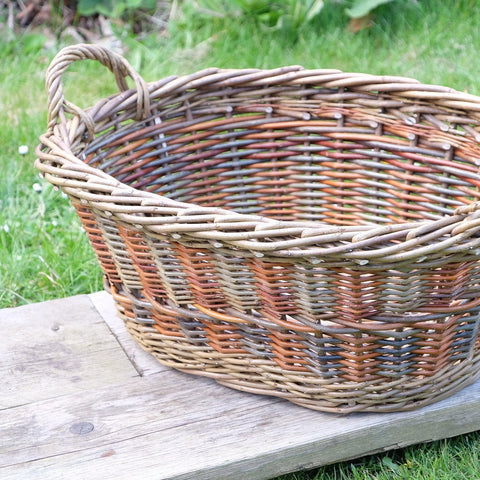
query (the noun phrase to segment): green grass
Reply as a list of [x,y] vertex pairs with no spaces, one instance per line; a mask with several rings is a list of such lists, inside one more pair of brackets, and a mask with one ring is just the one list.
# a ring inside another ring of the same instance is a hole
[[[167,34],[146,36],[140,39],[118,31],[127,50],[125,55],[148,82],[167,75],[189,73],[208,66],[231,68],[255,67],[266,68],[289,64],[301,64],[308,68],[335,68],[350,71],[409,76],[426,83],[437,83],[480,95],[480,69],[477,52],[480,41],[480,5],[474,0],[445,1],[425,0],[403,9],[400,0],[380,9],[373,26],[357,34],[346,32],[346,17],[332,5],[326,7],[320,18],[294,35],[266,28],[251,18],[240,20],[201,15],[190,6],[172,23]],[[67,200],[39,178],[33,166],[35,145],[46,124],[46,96],[44,92],[44,71],[61,44],[45,50],[33,34],[7,38],[2,30],[0,45],[0,123],[0,307],[9,307],[43,300],[100,290],[101,274],[85,236]],[[282,480],[298,480],[469,479],[480,479],[480,432],[322,468],[318,470],[284,476]],[[81,106],[87,106],[115,91],[113,76],[95,62],[84,62],[72,66],[65,78],[67,99]],[[22,157],[18,152],[19,145],[28,145],[29,153]],[[35,183],[41,185],[41,192],[34,189]]]
[[480,446],[480,433],[474,433],[454,438],[406,448],[382,454],[365,457],[358,460],[331,465],[308,472],[302,472],[281,476],[276,480],[454,480],[476,480],[480,478]]
[[[21,38],[16,44],[8,44],[13,54],[1,56],[2,69],[0,93],[0,104],[2,108],[2,124],[0,130],[0,142],[2,146],[0,159],[0,307],[8,307],[58,297],[99,290],[101,286],[101,275],[85,236],[67,200],[39,177],[38,172],[33,168],[34,152],[40,134],[44,131],[46,119],[44,84],[44,71],[51,57],[41,51],[25,52],[20,50],[25,38]],[[30,151],[25,155],[20,155],[18,150],[21,145],[27,145]]]

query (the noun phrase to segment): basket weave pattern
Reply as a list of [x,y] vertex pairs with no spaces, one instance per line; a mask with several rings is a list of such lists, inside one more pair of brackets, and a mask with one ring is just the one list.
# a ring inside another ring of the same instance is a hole
[[[414,408],[448,396],[480,377],[480,203],[480,98],[439,86],[423,85],[412,79],[286,67],[274,70],[207,70],[146,84],[122,58],[100,47],[81,45],[64,49],[54,60],[46,76],[49,95],[49,131],[41,138],[36,165],[47,179],[70,197],[95,251],[120,314],[133,337],[162,362],[177,369],[210,377],[227,386],[251,392],[280,396],[309,408],[335,412],[400,410]],[[121,92],[84,111],[64,99],[61,76],[72,62],[83,59],[96,59],[114,72]],[[133,77],[135,88],[129,89],[124,77]]]

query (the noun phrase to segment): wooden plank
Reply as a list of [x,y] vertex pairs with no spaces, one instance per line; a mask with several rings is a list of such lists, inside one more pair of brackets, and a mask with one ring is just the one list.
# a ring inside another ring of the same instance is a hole
[[[283,401],[250,395],[224,388],[207,379],[187,376],[178,372],[166,372],[144,378],[131,379],[127,384],[18,407],[0,412],[1,438],[17,439],[0,448],[0,478],[5,479],[50,479],[75,478],[103,479],[108,478],[154,480],[166,479],[201,480],[224,478],[243,480],[267,479],[285,472],[318,466],[384,450],[455,435],[480,428],[479,402],[480,384],[476,384],[450,399],[417,411],[392,414],[353,414],[345,417],[310,411]],[[92,423],[93,430],[82,435],[72,432],[80,422]]]
[[[480,429],[480,380],[448,399],[416,411],[384,414],[354,414],[342,416],[308,410],[278,399],[254,395],[229,389],[209,379],[185,374],[164,367],[143,377],[138,376],[121,349],[114,349],[122,360],[103,363],[97,375],[105,383],[99,384],[92,379],[83,383],[84,388],[73,392],[59,388],[45,396],[33,394],[28,403],[0,411],[0,478],[8,480],[61,480],[68,478],[99,480],[110,478],[121,480],[201,480],[214,479],[251,480],[268,479],[287,472],[311,468],[385,450],[456,435]],[[80,355],[76,348],[92,352],[92,358],[85,361],[87,366],[95,357],[97,349],[82,342],[100,342],[79,331],[82,321],[94,329],[102,324],[108,342],[116,342],[98,315],[115,315],[108,305],[109,297],[101,293],[87,311],[95,320],[84,320],[85,300],[77,298],[51,303],[23,312],[22,323],[15,312],[0,311],[0,338],[5,337],[13,325],[32,326],[32,333],[53,335],[44,328],[36,330],[37,313],[61,323],[65,335],[55,349],[65,350],[63,360]],[[38,351],[36,363],[38,367],[37,380],[52,373],[50,349]],[[10,352],[2,357],[15,370],[15,349],[25,349],[25,332],[10,345]],[[76,329],[58,321],[72,310],[84,312],[71,319]],[[128,335],[119,335],[125,351],[135,347]],[[149,355],[140,350],[135,353],[135,360],[143,363]],[[58,379],[63,386],[71,373],[67,370]],[[127,374],[116,377],[116,370],[127,370]],[[12,381],[14,389],[22,389]],[[50,329],[53,324],[43,321]],[[22,382],[22,378],[15,377],[16,382]],[[36,389],[30,380],[30,389]]]
[[107,327],[87,296],[82,295],[64,299],[0,310],[0,376],[2,380],[2,387],[0,391],[0,409],[88,389],[93,389],[112,384],[117,384],[138,374],[125,356],[122,349]]
[[[134,379],[121,385],[108,387],[65,398],[40,402],[0,412],[0,422],[3,438],[18,438],[14,444],[4,445],[0,457],[0,466],[46,459],[47,463],[54,457],[55,466],[61,455],[91,450],[95,459],[97,449],[102,452],[111,448],[119,448],[133,458],[142,457],[145,445],[150,456],[157,449],[164,450],[163,439],[165,432],[211,419],[212,409],[220,415],[234,416],[235,412],[246,408],[254,409],[263,403],[270,404],[270,399],[259,399],[249,395],[238,395],[232,403],[232,398],[237,392],[219,387],[212,380],[196,378],[199,382],[192,382],[191,376],[179,372],[171,371],[142,379]],[[81,422],[89,422],[95,427],[88,435],[78,435],[71,432],[71,426]],[[158,433],[158,437],[151,446],[149,437]],[[200,383],[201,389],[194,389],[195,383]],[[183,442],[183,448],[189,448],[188,443]],[[178,443],[170,447],[178,449]],[[19,432],[27,434],[20,437]],[[162,462],[160,457],[154,461]]]
[[127,331],[123,322],[117,314],[111,295],[104,291],[88,295],[93,304],[117,340],[122,346],[127,356],[142,377],[143,376],[154,374],[168,369],[152,356],[144,351],[137,342],[133,341]]

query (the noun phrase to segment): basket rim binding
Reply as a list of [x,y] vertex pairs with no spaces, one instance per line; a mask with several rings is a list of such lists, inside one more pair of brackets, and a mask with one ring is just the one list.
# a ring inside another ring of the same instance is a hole
[[[124,222],[146,231],[191,236],[248,250],[260,257],[273,251],[277,257],[299,257],[322,256],[352,259],[362,265],[372,261],[394,264],[404,263],[441,250],[446,254],[460,243],[470,241],[472,230],[477,228],[480,215],[480,200],[456,208],[451,215],[437,220],[425,220],[385,225],[335,226],[313,221],[279,220],[255,214],[244,214],[222,208],[202,206],[170,199],[155,193],[138,190],[123,183],[106,173],[85,164],[74,153],[91,141],[95,131],[102,127],[106,115],[114,106],[120,110],[135,110],[135,120],[148,120],[150,103],[174,92],[205,87],[211,84],[230,86],[272,84],[290,86],[300,86],[322,81],[322,86],[329,88],[345,88],[368,92],[394,92],[398,99],[426,101],[443,108],[459,108],[467,110],[480,120],[480,97],[437,85],[424,84],[407,77],[350,73],[329,69],[308,70],[300,66],[290,66],[267,70],[259,69],[229,69],[209,68],[190,75],[169,77],[156,82],[146,83],[123,57],[101,46],[89,44],[80,44],[61,49],[48,68],[46,81],[49,100],[48,131],[40,137],[35,165],[51,183],[67,191],[75,191],[76,196]],[[62,75],[72,62],[83,59],[96,59],[113,71],[121,92],[101,101],[85,110],[80,109],[63,97]],[[160,226],[150,218],[150,214],[169,216],[168,224]],[[129,89],[125,79],[126,75],[132,77],[135,83],[135,89]],[[471,141],[480,142],[480,132],[472,131]],[[102,192],[92,197],[91,190]],[[73,180],[65,181],[69,173]],[[72,118],[67,118],[66,113],[74,114]],[[479,240],[473,247],[480,247]]]

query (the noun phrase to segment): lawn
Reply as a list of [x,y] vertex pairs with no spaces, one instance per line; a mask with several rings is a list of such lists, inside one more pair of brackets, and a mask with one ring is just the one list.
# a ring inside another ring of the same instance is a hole
[[[336,68],[346,71],[408,76],[424,82],[449,86],[458,90],[480,95],[479,66],[477,60],[477,47],[480,43],[480,4],[474,0],[404,2],[399,0],[379,9],[372,25],[355,34],[346,29],[348,20],[336,2],[329,2],[317,19],[299,29],[286,31],[261,23],[252,14],[237,18],[223,17],[195,9],[195,2],[187,2],[162,35],[155,34],[135,36],[117,25],[115,32],[124,45],[125,56],[148,82],[168,75],[190,73],[208,66],[227,68],[269,68],[289,64],[299,64],[309,68]],[[1,108],[0,149],[0,307],[10,307],[55,298],[96,291],[102,288],[101,274],[85,235],[67,200],[39,177],[33,166],[38,136],[46,130],[46,94],[44,88],[44,72],[56,52],[69,43],[68,39],[46,42],[42,30],[29,30],[17,35],[10,35],[5,24],[0,31],[0,104]],[[284,476],[281,480],[397,479],[480,479],[480,432],[469,435],[326,467],[315,471]],[[93,61],[73,65],[65,77],[66,98],[81,106],[87,106],[116,91],[113,76]],[[23,146],[28,146],[28,153],[18,149]]]

